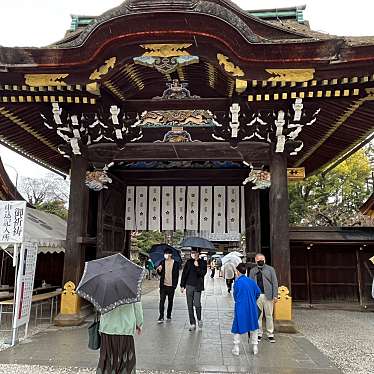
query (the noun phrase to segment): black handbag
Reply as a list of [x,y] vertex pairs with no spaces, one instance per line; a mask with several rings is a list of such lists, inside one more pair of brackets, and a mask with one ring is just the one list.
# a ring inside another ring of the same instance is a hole
[[99,330],[100,324],[100,322],[97,313],[96,313],[94,322],[88,326],[88,348],[93,350],[97,350],[100,348],[101,344],[101,338]]

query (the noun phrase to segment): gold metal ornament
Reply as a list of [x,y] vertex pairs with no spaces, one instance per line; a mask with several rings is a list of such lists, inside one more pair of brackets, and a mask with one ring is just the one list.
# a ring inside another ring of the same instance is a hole
[[288,181],[300,181],[305,179],[305,168],[303,167],[297,167],[293,168],[287,168],[287,171]]
[[105,64],[100,67],[92,72],[89,78],[91,80],[100,80],[104,74],[105,76],[109,71],[109,70],[114,68],[116,61],[116,57],[111,57],[105,61]]
[[56,86],[64,86],[68,85],[64,82],[64,79],[70,74],[64,73],[56,73],[54,74],[25,74],[24,76],[25,80],[25,84],[31,87]]
[[307,81],[312,80],[314,76],[315,70],[314,68],[309,68],[307,69],[264,69],[272,76],[268,78],[268,81],[293,82],[303,82]]
[[235,82],[235,89],[237,93],[242,93],[246,90],[247,86],[247,82],[246,80],[236,79]]
[[187,56],[191,54],[187,51],[185,49],[190,47],[193,44],[185,43],[180,44],[146,44],[139,46],[147,50],[142,56],[161,57],[168,57],[183,56]]
[[223,66],[224,70],[228,73],[235,77],[242,77],[245,75],[243,71],[239,66],[235,66],[235,64],[230,61],[228,57],[222,54],[218,53],[217,55],[217,59],[220,65]]

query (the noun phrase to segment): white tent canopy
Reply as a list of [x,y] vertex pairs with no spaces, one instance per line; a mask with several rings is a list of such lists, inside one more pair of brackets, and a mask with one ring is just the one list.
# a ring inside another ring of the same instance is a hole
[[[53,214],[27,207],[26,212],[24,231],[24,241],[38,242],[38,253],[54,253],[65,252],[67,224],[63,219]],[[7,250],[12,250],[11,245]]]

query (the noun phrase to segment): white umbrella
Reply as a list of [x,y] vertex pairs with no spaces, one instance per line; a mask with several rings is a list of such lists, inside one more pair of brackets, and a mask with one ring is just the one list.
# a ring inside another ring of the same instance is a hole
[[236,266],[240,263],[242,262],[241,258],[237,256],[230,253],[231,254],[229,254],[225,256],[220,260],[222,260],[222,264],[224,265],[229,262],[232,262]]
[[238,257],[243,257],[245,256],[241,253],[237,251],[232,251],[234,252],[231,252],[227,255],[234,255]]

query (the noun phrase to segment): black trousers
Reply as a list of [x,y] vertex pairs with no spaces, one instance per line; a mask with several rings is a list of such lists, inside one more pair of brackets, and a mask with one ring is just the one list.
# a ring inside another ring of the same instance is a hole
[[231,292],[233,281],[234,283],[234,278],[230,279],[226,279],[226,284],[229,292],[230,290]]
[[175,288],[170,286],[164,286],[160,288],[160,301],[159,308],[160,318],[164,318],[164,311],[166,296],[168,299],[167,318],[171,318],[171,316],[173,305],[174,296],[175,292]]

